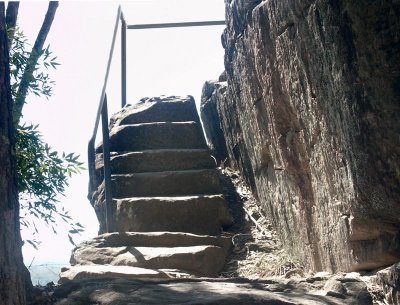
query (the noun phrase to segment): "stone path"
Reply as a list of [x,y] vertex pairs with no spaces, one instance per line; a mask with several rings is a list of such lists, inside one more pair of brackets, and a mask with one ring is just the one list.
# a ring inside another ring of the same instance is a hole
[[316,276],[306,279],[287,279],[277,278],[260,280],[238,279],[152,279],[139,280],[120,279],[78,280],[68,282],[57,288],[52,295],[58,299],[57,305],[81,305],[85,304],[112,305],[123,305],[127,304],[144,305],[179,305],[303,305],[372,305],[372,299],[363,282],[351,277],[339,276],[329,278]]
[[[112,191],[114,214],[114,226],[117,232],[100,235],[79,245],[73,252],[71,260],[72,267],[64,269],[60,277],[61,283],[76,279],[105,278],[167,278],[177,276],[202,276],[215,277],[222,269],[231,248],[231,238],[221,236],[222,228],[232,225],[233,220],[223,197],[219,173],[215,167],[215,163],[208,151],[193,98],[189,97],[165,97],[146,99],[137,104],[125,107],[111,119],[110,140],[112,179]],[[100,222],[100,231],[105,232],[104,201],[104,185],[102,181],[102,160],[101,147],[97,148],[97,188],[89,195]]]

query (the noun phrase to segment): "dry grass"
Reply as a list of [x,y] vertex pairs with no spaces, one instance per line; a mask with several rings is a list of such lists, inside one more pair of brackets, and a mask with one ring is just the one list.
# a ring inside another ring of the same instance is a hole
[[239,175],[239,174],[228,168],[226,168],[222,170],[224,176],[226,196],[235,219],[235,225],[230,232],[233,236],[234,250],[221,276],[228,277],[264,278],[271,276],[282,276],[289,277],[297,275],[303,276],[304,272],[302,266],[285,252],[280,243],[270,221],[262,211],[258,205],[258,203]]

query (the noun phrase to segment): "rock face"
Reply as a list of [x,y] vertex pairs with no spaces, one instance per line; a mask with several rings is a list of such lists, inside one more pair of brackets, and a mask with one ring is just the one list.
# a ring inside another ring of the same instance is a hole
[[202,95],[201,106],[201,110],[200,114],[203,122],[208,122],[204,126],[205,133],[208,139],[208,144],[212,151],[213,155],[219,163],[224,161],[228,157],[228,153],[226,145],[223,131],[221,127],[220,120],[218,113],[217,105],[217,101],[225,98],[226,88],[226,81],[224,82],[208,82],[203,86]]
[[400,54],[399,50],[400,32],[400,5],[397,1],[361,2],[346,0],[339,1],[283,0],[254,1],[228,0],[226,7],[227,28],[222,39],[225,50],[225,64],[227,80],[226,96],[222,96],[225,84],[216,82],[214,94],[215,102],[230,160],[242,171],[265,210],[272,218],[287,249],[314,270],[349,270],[372,269],[399,261],[400,257],[400,121],[398,117],[400,110]]

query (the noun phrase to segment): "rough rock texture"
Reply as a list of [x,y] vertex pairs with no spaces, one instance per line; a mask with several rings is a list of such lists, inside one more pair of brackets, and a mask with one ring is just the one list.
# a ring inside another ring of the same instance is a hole
[[225,64],[228,84],[226,97],[216,104],[230,157],[247,178],[266,212],[271,215],[287,249],[314,270],[350,270],[371,269],[393,263],[400,259],[400,137],[399,103],[400,91],[400,3],[396,1],[380,1],[274,0],[260,1],[228,0],[226,8],[227,27],[222,38],[225,49]]
[[305,305],[372,305],[372,301],[364,283],[356,279],[346,278],[339,278],[342,293],[334,293],[330,287],[324,289],[327,278],[316,277],[305,280],[293,279],[294,280],[274,279],[255,281],[243,279],[221,279],[215,280],[211,279],[139,280],[108,279],[77,281],[66,283],[56,289],[53,295],[58,299],[57,305],[70,305],[93,304],[106,305],[129,304],[147,305],[152,304],[219,305]]
[[400,305],[400,262],[385,269],[381,270],[377,273],[377,280],[379,284],[382,288],[389,305]]

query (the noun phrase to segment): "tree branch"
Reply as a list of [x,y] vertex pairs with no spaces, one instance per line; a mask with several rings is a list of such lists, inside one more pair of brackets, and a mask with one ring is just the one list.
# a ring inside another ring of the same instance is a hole
[[16,27],[18,13],[19,5],[19,1],[10,1],[7,6],[6,15],[6,27],[8,30],[8,47],[10,50],[11,45],[14,35]]
[[18,123],[22,115],[22,109],[25,102],[26,96],[28,92],[29,86],[32,80],[36,65],[40,57],[43,53],[43,47],[51,26],[58,6],[58,1],[50,1],[46,15],[41,28],[37,37],[23,74],[18,90],[15,102],[14,109],[14,122]]

